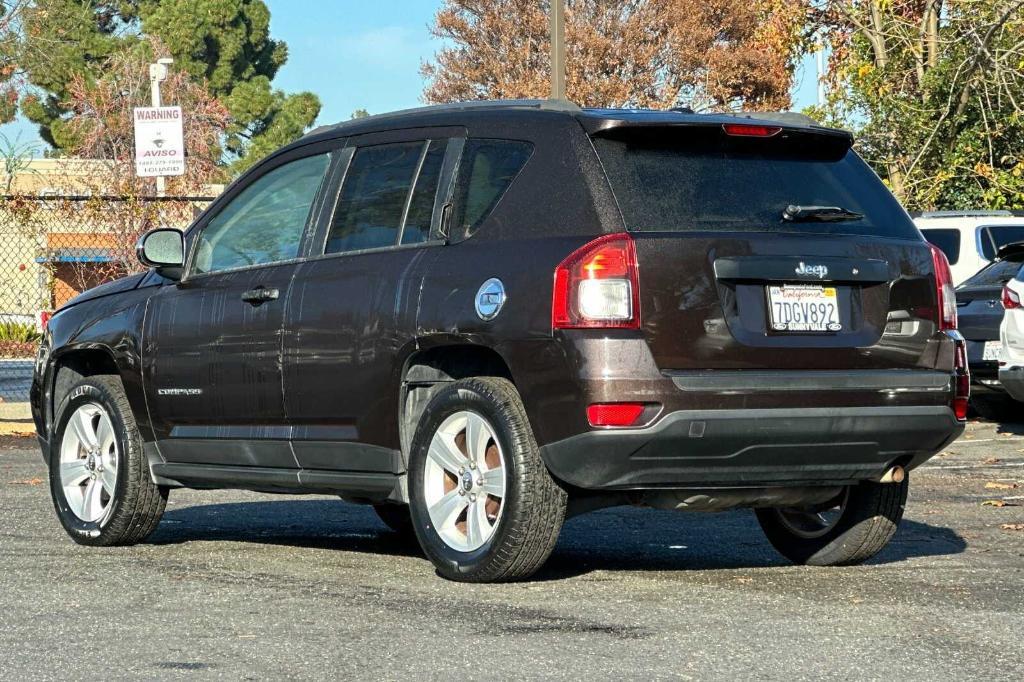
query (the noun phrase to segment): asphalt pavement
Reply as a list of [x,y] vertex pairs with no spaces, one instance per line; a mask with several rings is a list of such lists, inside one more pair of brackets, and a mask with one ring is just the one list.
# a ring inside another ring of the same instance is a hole
[[1024,506],[1024,428],[975,423],[965,437],[913,475],[906,519],[892,544],[868,566],[828,569],[789,566],[771,550],[749,511],[695,515],[621,507],[570,519],[549,564],[533,582],[507,585],[463,585],[441,580],[416,548],[384,528],[370,509],[323,497],[281,497],[234,491],[173,491],[162,524],[146,544],[132,548],[94,549],[75,546],[61,531],[50,505],[46,474],[33,440],[0,439],[0,679],[452,679],[570,678],[575,679],[1021,679],[1024,675]]

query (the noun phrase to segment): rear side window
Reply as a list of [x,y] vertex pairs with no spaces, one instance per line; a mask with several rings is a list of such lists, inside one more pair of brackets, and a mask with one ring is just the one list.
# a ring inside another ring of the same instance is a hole
[[533,150],[533,144],[526,142],[489,139],[468,139],[465,144],[459,167],[453,220],[454,234],[472,235],[489,215],[528,160]]
[[929,242],[939,248],[946,256],[950,265],[955,265],[959,260],[961,241],[961,234],[959,230],[955,229],[947,229],[934,228],[930,229],[922,229],[921,232]]
[[1022,265],[1021,260],[1003,260],[990,263],[960,285],[964,287],[981,286],[1001,286],[1018,275]]
[[981,241],[983,254],[986,259],[990,260],[994,259],[999,249],[1008,244],[1024,241],[1024,225],[998,225],[982,228],[986,234],[983,234]]
[[[714,131],[672,134],[663,131],[634,139],[595,139],[595,145],[629,230],[674,231],[770,231],[857,234],[919,240],[919,233],[906,213],[870,168],[851,150],[838,158],[830,157],[807,144],[792,152],[766,143],[762,152],[757,141],[723,142]],[[861,220],[837,222],[784,222],[781,217],[787,206],[837,206],[864,215]]]

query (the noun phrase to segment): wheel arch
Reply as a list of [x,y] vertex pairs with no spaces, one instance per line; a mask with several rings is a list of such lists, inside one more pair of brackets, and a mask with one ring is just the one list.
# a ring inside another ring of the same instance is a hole
[[509,364],[499,352],[488,346],[461,341],[442,344],[412,352],[404,363],[400,385],[399,406],[399,432],[402,456],[407,466],[409,450],[416,426],[423,411],[433,396],[447,384],[462,379],[479,376],[498,376],[516,384]]
[[66,347],[55,352],[51,361],[51,375],[47,384],[46,409],[46,424],[48,433],[52,433],[58,407],[63,399],[77,382],[86,377],[100,375],[115,375],[125,384],[120,368],[111,349],[101,345],[88,344],[86,345]]

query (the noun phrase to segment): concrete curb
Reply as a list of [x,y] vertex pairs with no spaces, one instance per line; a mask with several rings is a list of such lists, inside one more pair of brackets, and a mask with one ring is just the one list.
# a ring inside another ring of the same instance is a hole
[[23,435],[33,435],[36,431],[32,420],[29,402],[0,402],[0,436]]

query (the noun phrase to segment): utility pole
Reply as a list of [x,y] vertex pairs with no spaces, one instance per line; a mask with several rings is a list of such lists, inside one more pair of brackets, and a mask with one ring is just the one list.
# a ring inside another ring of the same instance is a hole
[[[149,64],[149,74],[151,86],[151,105],[156,108],[162,106],[161,101],[161,96],[160,83],[166,79],[168,75],[168,66],[173,63],[173,58],[161,58],[154,64]],[[166,182],[164,176],[157,176],[156,180],[157,196],[162,197],[166,195]]]
[[550,32],[551,36],[551,100],[566,100],[566,62],[564,8],[564,0],[551,0]]

